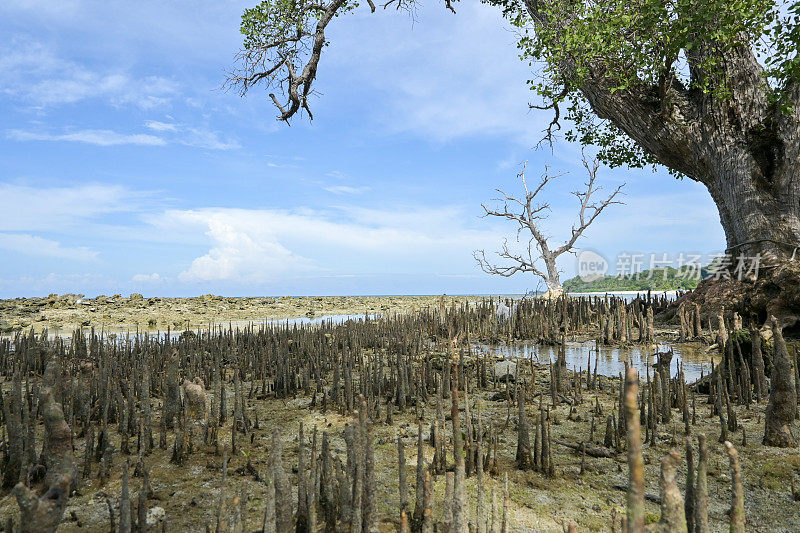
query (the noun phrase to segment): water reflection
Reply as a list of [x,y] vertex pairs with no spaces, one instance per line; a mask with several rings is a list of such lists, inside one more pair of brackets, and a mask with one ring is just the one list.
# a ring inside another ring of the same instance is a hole
[[[617,376],[624,371],[624,364],[626,360],[638,369],[643,378],[645,374],[645,365],[651,365],[656,362],[655,351],[664,352],[672,349],[674,355],[671,362],[671,376],[677,374],[680,362],[682,362],[687,382],[692,382],[701,377],[701,373],[708,374],[711,368],[710,361],[699,361],[693,352],[687,359],[681,352],[681,346],[659,343],[657,347],[635,346],[622,348],[601,346],[597,369],[598,375]],[[519,342],[512,344],[477,344],[475,347],[485,352],[508,359],[523,358],[546,364],[557,359],[558,346],[540,345],[535,343]],[[566,342],[565,358],[569,369],[586,369],[589,353],[593,372],[595,361],[595,341],[585,342]]]
[[[188,330],[192,333],[208,334],[210,331],[217,332],[231,328],[235,330],[251,327],[257,329],[263,327],[303,327],[316,326],[325,324],[332,325],[353,321],[376,320],[382,315],[374,313],[363,314],[349,314],[327,315],[310,317],[274,318],[266,318],[255,320],[228,320],[196,327]],[[131,338],[148,336],[150,338],[166,338],[167,330],[157,331],[147,331],[124,328],[109,327],[100,325],[95,328],[95,333],[104,337],[121,342]],[[48,341],[56,338],[71,339],[73,334],[73,330],[64,330],[60,328],[52,328],[47,331]],[[186,333],[186,329],[178,328],[169,331],[170,340],[175,340]],[[86,336],[90,333],[91,327],[85,326],[80,328]],[[3,337],[13,338],[13,334],[8,334]]]
[[305,317],[283,318],[279,319],[271,318],[266,318],[260,321],[246,320],[234,320],[223,323],[225,325],[231,324],[233,328],[241,327],[251,325],[258,327],[260,325],[266,325],[309,326],[327,324],[341,324],[350,321],[358,321],[371,320],[379,318],[381,314],[341,314],[337,315],[327,315],[316,317]]

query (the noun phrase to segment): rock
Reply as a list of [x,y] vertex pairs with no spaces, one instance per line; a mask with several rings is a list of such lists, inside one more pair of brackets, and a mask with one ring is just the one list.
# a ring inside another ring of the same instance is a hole
[[156,526],[164,520],[166,516],[166,512],[164,508],[159,506],[155,506],[147,511],[146,520],[147,526],[151,528]]
[[493,372],[495,379],[503,381],[508,376],[509,381],[513,381],[516,374],[516,363],[512,361],[504,360],[496,363],[493,367]]

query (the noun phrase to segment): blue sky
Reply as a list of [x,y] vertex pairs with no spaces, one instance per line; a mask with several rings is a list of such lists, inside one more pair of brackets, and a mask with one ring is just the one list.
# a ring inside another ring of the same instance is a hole
[[[76,291],[87,295],[141,292],[147,295],[267,295],[516,293],[538,287],[531,275],[502,279],[482,274],[471,257],[474,249],[496,250],[513,228],[481,218],[481,203],[494,197],[493,189],[520,190],[516,174],[527,159],[529,181],[545,166],[568,173],[549,185],[545,195],[553,210],[546,229],[555,241],[568,235],[575,209],[571,192],[584,181],[579,147],[560,141],[550,149],[534,149],[550,116],[527,108],[534,96],[525,84],[535,73],[517,58],[516,37],[492,7],[463,1],[453,16],[438,3],[421,6],[414,17],[393,10],[371,14],[365,7],[332,23],[327,34],[331,42],[320,63],[313,122],[296,118],[290,127],[275,121],[275,110],[262,89],[243,97],[220,89],[240,43],[239,16],[255,0],[115,1],[71,0],[3,0],[0,11],[0,298]],[[599,179],[609,190],[626,181],[624,206],[612,206],[579,243],[604,254],[613,266],[618,253],[712,253],[724,248],[724,237],[708,193],[694,182],[675,180],[662,171],[601,168]],[[566,255],[561,262],[565,278],[575,274],[575,257]]]

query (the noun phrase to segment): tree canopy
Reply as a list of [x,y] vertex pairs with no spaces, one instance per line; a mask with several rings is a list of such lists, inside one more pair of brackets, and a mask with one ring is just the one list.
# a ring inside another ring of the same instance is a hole
[[524,32],[519,46],[523,57],[542,66],[543,76],[532,86],[556,113],[547,135],[559,127],[560,105],[567,104],[566,117],[573,127],[565,133],[566,139],[599,147],[598,159],[611,166],[627,165],[638,167],[659,162],[652,153],[644,150],[612,122],[594,114],[584,88],[601,77],[604,91],[610,94],[634,94],[652,106],[651,112],[669,118],[680,112],[681,97],[722,101],[742,96],[727,58],[749,52],[762,61],[750,71],[759,78],[747,90],[762,90],[771,104],[789,108],[795,103],[787,92],[799,75],[797,54],[799,2],[790,6],[770,0],[712,0],[700,2],[693,0],[601,0],[591,2],[488,0],[502,8],[505,15]]
[[[673,164],[628,132],[625,124],[604,112],[591,87],[599,88],[607,96],[619,95],[618,102],[633,97],[652,114],[689,124],[686,99],[705,104],[730,100],[747,107],[746,99],[762,98],[787,113],[796,105],[800,63],[796,53],[800,36],[800,2],[789,3],[766,0],[582,0],[484,0],[499,8],[512,25],[520,29],[519,50],[521,57],[536,68],[537,78],[531,81],[532,88],[544,101],[543,105],[531,106],[554,111],[553,120],[544,136],[551,141],[564,117],[570,125],[563,133],[566,139],[599,147],[598,159],[611,166],[627,165],[638,167],[663,163],[674,173],[698,179],[688,168]],[[279,110],[279,120],[287,121],[303,111],[312,117],[309,101],[326,38],[325,29],[334,18],[359,8],[358,1],[264,0],[242,14],[243,47],[228,82],[243,94],[258,83],[282,94],[282,101],[271,91],[270,96]],[[381,7],[410,8],[412,0],[391,0]],[[741,72],[739,62],[753,63]],[[367,0],[369,8],[375,12],[375,3]]]

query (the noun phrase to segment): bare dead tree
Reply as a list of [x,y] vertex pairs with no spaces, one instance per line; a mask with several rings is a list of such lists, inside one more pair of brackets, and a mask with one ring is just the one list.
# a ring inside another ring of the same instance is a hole
[[[573,192],[579,202],[577,220],[571,228],[571,234],[560,246],[552,247],[548,241],[550,237],[545,234],[541,226],[541,221],[547,219],[547,212],[551,210],[549,203],[538,203],[538,197],[548,182],[563,174],[551,175],[546,165],[539,185],[534,188],[529,188],[525,174],[527,162],[523,163],[523,169],[518,175],[522,182],[525,195],[521,198],[512,196],[497,188],[502,197],[493,200],[503,202],[502,209],[495,210],[481,204],[485,212],[484,217],[499,217],[513,222],[517,225],[516,242],[521,243],[527,238],[524,251],[520,252],[509,248],[508,239],[504,241],[501,250],[495,254],[502,260],[502,264],[494,263],[488,259],[484,250],[477,250],[472,254],[485,273],[509,277],[519,272],[527,272],[539,277],[545,282],[549,294],[553,295],[562,293],[559,270],[556,263],[557,258],[567,252],[573,252],[577,241],[608,205],[624,203],[616,199],[620,194],[625,184],[618,186],[611,195],[600,201],[595,201],[596,194],[603,188],[596,183],[599,162],[595,159],[587,159],[584,153],[582,160],[588,176],[584,189]],[[544,268],[539,267],[539,263],[544,263]]]

